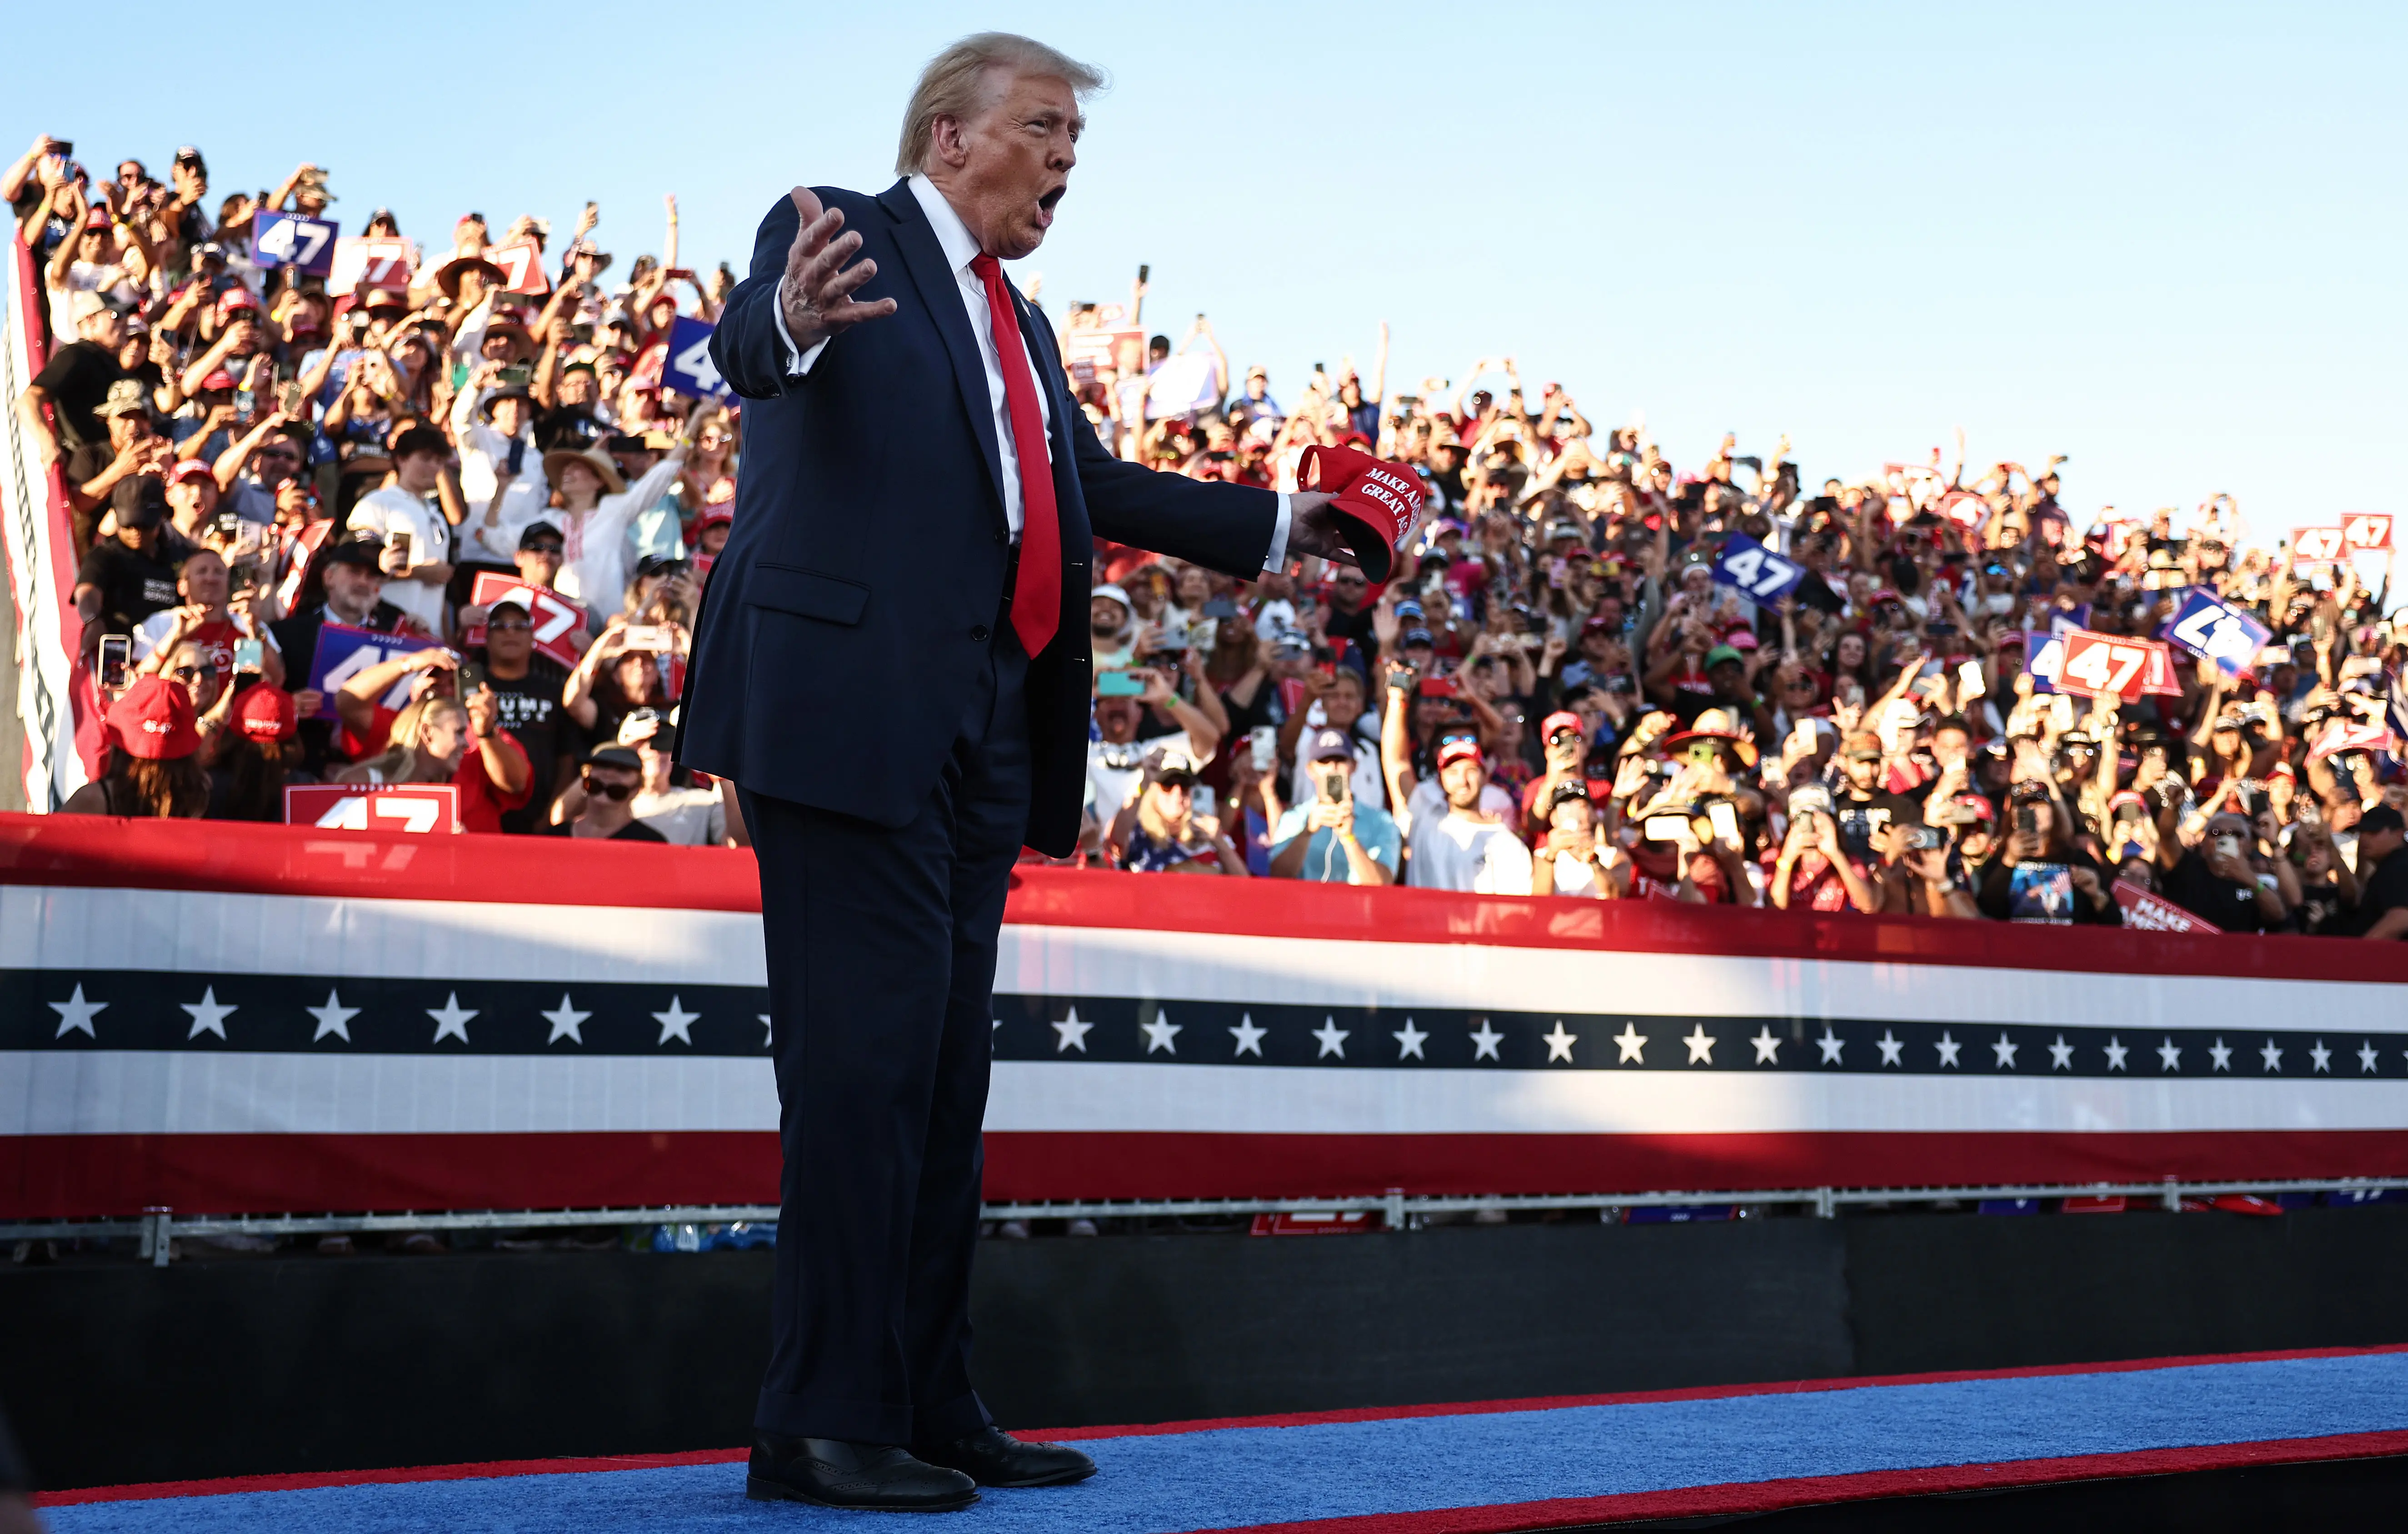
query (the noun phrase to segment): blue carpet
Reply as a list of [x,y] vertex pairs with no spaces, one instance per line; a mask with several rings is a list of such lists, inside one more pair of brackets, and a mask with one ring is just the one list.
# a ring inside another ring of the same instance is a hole
[[[2408,1429],[2408,1352],[2189,1365],[2125,1371],[2005,1378],[1300,1426],[1240,1427],[1085,1441],[1101,1472],[1077,1487],[990,1493],[978,1507],[940,1525],[944,1529],[1151,1534],[1813,1477]],[[635,1525],[678,1530],[858,1528],[860,1514],[744,1501],[741,1465],[716,1465],[264,1492],[62,1506],[46,1511],[57,1534],[225,1534],[306,1529],[357,1534],[484,1529],[579,1534]]]

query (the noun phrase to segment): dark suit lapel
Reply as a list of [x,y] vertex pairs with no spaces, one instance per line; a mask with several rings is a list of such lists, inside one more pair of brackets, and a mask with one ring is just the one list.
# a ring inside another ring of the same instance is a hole
[[896,221],[895,242],[951,357],[961,398],[981,445],[996,495],[998,519],[1003,499],[999,448],[996,438],[993,409],[985,380],[985,368],[957,283],[924,213],[906,180],[898,180],[877,199]]

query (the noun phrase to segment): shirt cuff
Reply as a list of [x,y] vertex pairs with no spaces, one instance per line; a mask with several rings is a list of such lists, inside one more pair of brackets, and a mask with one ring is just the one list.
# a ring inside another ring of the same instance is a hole
[[1277,496],[1277,511],[1271,538],[1262,568],[1268,573],[1282,573],[1287,562],[1287,548],[1290,536],[1292,509],[1290,495],[1281,492]]
[[783,286],[781,278],[772,307],[774,323],[787,356],[786,376],[796,378],[804,377],[829,342],[824,338],[807,351],[798,351],[783,321]]

